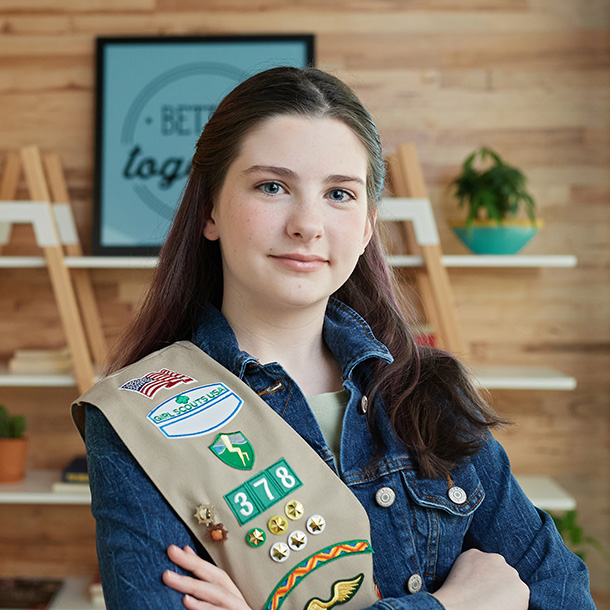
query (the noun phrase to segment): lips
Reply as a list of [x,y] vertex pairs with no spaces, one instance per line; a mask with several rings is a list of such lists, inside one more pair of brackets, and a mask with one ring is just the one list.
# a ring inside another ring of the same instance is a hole
[[318,270],[328,264],[328,260],[318,255],[294,253],[285,253],[287,254],[275,255],[271,255],[270,257],[284,267],[292,270],[309,272]]

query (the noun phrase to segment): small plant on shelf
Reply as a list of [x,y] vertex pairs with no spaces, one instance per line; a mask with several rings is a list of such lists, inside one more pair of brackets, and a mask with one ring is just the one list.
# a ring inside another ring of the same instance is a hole
[[24,416],[18,415],[10,416],[4,406],[0,404],[0,438],[7,439],[7,438],[16,439],[20,439],[24,436],[26,428],[26,420]]
[[[527,179],[521,170],[504,162],[498,153],[487,147],[482,147],[467,157],[462,166],[462,174],[451,183],[456,187],[455,194],[461,207],[467,204],[468,210],[466,221],[466,226],[472,226],[475,220],[491,220],[501,225],[507,218],[515,218],[523,207],[531,222],[535,223],[536,211],[536,203],[526,188]],[[483,162],[490,161],[491,165],[483,169],[477,169],[474,165],[477,160]]]
[[[527,179],[521,170],[506,163],[498,153],[487,147],[481,147],[467,157],[462,166],[461,173],[452,183],[460,207],[467,207],[466,222],[454,223],[454,231],[463,242],[474,252],[480,254],[513,254],[522,248],[533,236],[542,223],[536,220],[536,202],[526,188]],[[523,210],[527,219],[517,218]]]
[[27,437],[25,436],[26,420],[24,416],[20,415],[9,415],[6,408],[0,404],[0,483],[14,483],[20,481],[25,476],[25,465],[27,449]]
[[605,561],[610,561],[610,554],[602,545],[598,540],[585,534],[582,527],[578,521],[577,510],[571,510],[561,514],[550,514],[558,530],[567,546],[578,556],[585,562],[589,549],[594,548],[603,557]]

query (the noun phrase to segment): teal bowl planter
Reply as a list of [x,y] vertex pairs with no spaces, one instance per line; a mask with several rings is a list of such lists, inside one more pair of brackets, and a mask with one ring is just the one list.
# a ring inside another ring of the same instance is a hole
[[463,243],[475,254],[509,255],[518,253],[534,236],[543,225],[542,221],[538,220],[533,224],[529,221],[506,220],[501,226],[492,221],[474,222],[471,227],[466,228],[464,223],[457,223],[452,226],[454,232]]

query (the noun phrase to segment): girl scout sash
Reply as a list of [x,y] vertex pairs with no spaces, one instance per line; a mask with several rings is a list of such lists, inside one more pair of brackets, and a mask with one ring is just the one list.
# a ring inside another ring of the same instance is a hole
[[187,526],[206,548],[215,563],[227,571],[253,610],[326,610],[340,603],[350,610],[363,610],[379,600],[373,578],[369,519],[360,502],[319,456],[286,422],[243,382],[189,341],[181,341],[150,355],[104,379],[72,405],[72,417],[84,439],[85,403],[94,405],[101,410],[140,465]]

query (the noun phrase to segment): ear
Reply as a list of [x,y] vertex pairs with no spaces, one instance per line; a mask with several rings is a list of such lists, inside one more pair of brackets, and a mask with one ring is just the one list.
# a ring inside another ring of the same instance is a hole
[[219,234],[217,226],[214,217],[214,209],[212,209],[210,216],[204,223],[203,232],[204,237],[211,241],[219,240]]
[[367,219],[363,239],[362,254],[366,248],[372,237],[376,225],[377,217],[377,210],[378,209],[374,208],[371,213],[367,215]]

